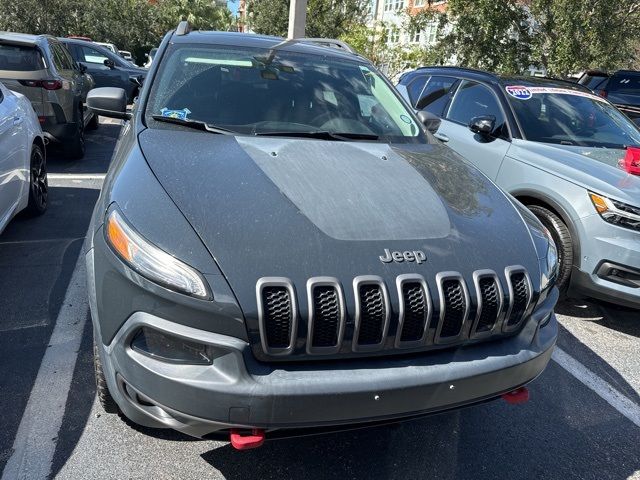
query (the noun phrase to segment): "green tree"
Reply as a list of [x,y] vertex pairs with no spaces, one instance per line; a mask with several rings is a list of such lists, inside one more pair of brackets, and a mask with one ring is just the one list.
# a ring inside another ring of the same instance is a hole
[[47,33],[55,36],[80,35],[91,37],[94,41],[105,41],[115,43],[119,48],[136,52],[141,60],[141,52],[157,45],[168,30],[175,28],[180,20],[186,19],[193,23],[194,28],[217,30],[226,30],[231,23],[231,14],[227,9],[216,6],[211,0],[160,0],[154,4],[146,0],[0,0],[0,30],[4,30],[37,34]]
[[[353,25],[363,24],[369,5],[366,0],[308,0],[307,13],[307,20],[305,36],[310,37],[338,38],[347,33]],[[280,36],[286,36],[288,31],[289,0],[252,0],[249,4],[250,28],[257,33]]]
[[428,10],[417,15],[412,22],[418,28],[425,23],[437,19],[439,23],[440,36],[434,51],[435,60],[441,62],[453,62],[458,65],[468,67],[508,73],[520,72],[530,64],[531,54],[531,33],[528,10],[521,0],[448,0],[446,13],[438,14]]
[[533,36],[534,58],[552,74],[562,76],[589,68],[617,69],[631,66],[637,53],[637,25],[640,18],[640,0],[602,0],[586,2],[576,2],[572,0],[531,0],[530,10],[533,17]]

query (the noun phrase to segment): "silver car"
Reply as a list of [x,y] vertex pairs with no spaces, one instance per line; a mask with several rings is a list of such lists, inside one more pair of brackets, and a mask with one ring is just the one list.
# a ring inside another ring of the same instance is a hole
[[563,81],[528,77],[503,77],[479,71],[448,67],[420,68],[403,76],[398,87],[421,116],[434,118],[435,136],[476,165],[492,180],[527,206],[550,231],[559,248],[560,262],[559,285],[565,292],[585,295],[640,309],[640,148],[640,131],[630,120],[607,101],[578,85]]
[[98,118],[83,105],[89,89],[93,87],[93,81],[73,59],[64,45],[54,37],[43,35],[34,35],[0,32],[0,79],[7,88],[20,93],[29,99],[38,117],[41,127],[49,141],[60,143],[69,158],[83,158],[85,150],[84,135],[85,127],[90,129],[98,127]]

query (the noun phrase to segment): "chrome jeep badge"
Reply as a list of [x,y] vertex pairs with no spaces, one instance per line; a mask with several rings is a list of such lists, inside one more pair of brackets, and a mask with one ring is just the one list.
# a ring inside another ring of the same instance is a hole
[[384,263],[397,262],[397,263],[408,262],[415,262],[418,264],[425,262],[427,258],[425,253],[420,250],[399,252],[401,251],[391,251],[388,249],[384,249],[384,255],[379,257],[380,261]]

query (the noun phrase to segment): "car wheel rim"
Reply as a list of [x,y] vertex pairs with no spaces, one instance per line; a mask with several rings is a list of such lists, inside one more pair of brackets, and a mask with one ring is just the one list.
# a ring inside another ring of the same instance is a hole
[[47,205],[48,191],[48,187],[46,167],[43,155],[42,155],[38,149],[33,151],[31,161],[31,188],[33,199],[39,208],[43,208]]

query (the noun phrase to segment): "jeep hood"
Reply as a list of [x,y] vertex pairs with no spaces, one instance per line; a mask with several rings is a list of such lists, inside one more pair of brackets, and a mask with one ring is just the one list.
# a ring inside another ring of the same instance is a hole
[[[397,274],[420,273],[430,282],[442,271],[460,271],[470,284],[473,270],[492,269],[502,275],[507,265],[522,265],[530,271],[536,289],[539,272],[536,251],[529,231],[514,205],[485,176],[446,147],[438,145],[403,145],[395,147],[386,144],[258,137],[238,137],[195,132],[148,129],[139,134],[139,143],[148,163],[159,181],[210,251],[229,282],[246,314],[255,313],[255,286],[258,279],[267,276],[288,277],[301,292],[310,276],[336,276],[343,284],[347,295],[353,278],[360,275],[381,275],[392,291]],[[401,252],[422,250],[427,257],[425,262],[380,262],[385,249]]]

